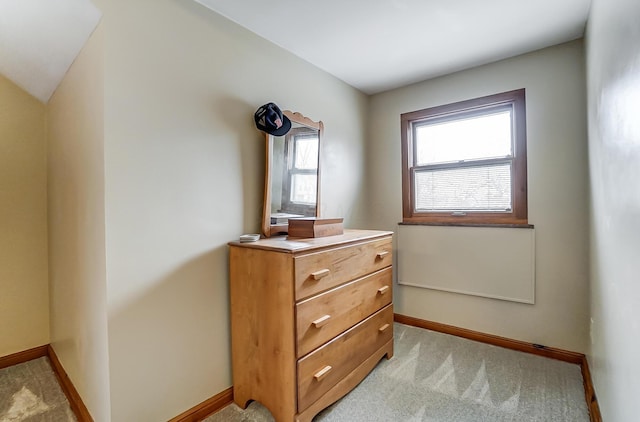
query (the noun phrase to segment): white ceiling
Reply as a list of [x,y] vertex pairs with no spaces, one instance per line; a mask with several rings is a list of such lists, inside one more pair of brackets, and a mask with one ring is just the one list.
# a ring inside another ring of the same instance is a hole
[[[195,0],[363,91],[371,94],[582,37],[591,0],[326,0],[312,2],[308,0]],[[88,0],[0,0],[0,73],[42,101],[47,102],[99,21],[102,13]]]
[[370,94],[402,86],[459,70],[517,55],[582,37],[590,6],[590,0],[326,0],[319,1],[299,0],[244,0],[240,1],[218,0],[195,0],[357,88]]
[[0,73],[41,101],[46,103],[61,81],[70,66],[99,22],[102,13],[88,0],[0,0]]

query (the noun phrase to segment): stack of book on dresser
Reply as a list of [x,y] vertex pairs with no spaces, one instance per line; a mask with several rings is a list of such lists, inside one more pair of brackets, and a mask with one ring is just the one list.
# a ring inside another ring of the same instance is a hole
[[287,224],[289,219],[291,218],[304,217],[304,215],[299,214],[295,214],[283,212],[278,212],[276,213],[271,213],[270,218],[271,225],[272,224]]
[[288,233],[289,237],[293,237],[308,238],[330,236],[343,234],[343,218],[330,218],[308,217],[302,218],[293,218],[289,219]]

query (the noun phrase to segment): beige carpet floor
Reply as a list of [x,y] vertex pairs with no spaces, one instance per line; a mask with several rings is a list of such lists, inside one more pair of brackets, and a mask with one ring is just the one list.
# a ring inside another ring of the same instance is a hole
[[[485,344],[401,324],[395,324],[394,357],[390,360],[383,359],[366,379],[349,394],[316,416],[315,422],[388,422],[392,421],[417,422],[589,422],[589,417],[586,405],[580,366]],[[268,409],[253,401],[245,411],[233,404],[207,418],[204,422],[273,422]]]
[[51,367],[47,356],[6,368],[0,370],[0,422],[76,422],[75,417]]

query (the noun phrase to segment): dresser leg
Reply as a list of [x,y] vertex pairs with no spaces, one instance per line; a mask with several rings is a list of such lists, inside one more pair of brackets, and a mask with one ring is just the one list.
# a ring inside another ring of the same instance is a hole
[[246,409],[252,400],[251,399],[251,398],[242,392],[235,388],[234,387],[234,392],[233,397],[234,403],[242,409]]
[[[276,422],[295,422],[295,413],[294,409],[271,408],[260,401],[263,407],[267,409]],[[256,401],[247,397],[241,398],[237,398],[234,391],[234,403],[239,407],[244,410],[248,407],[251,402]]]
[[375,368],[378,363],[385,355],[389,357],[393,355],[393,338],[368,358],[359,366],[341,380],[318,400],[302,412],[296,415],[295,422],[312,422],[312,420],[318,413],[350,392],[354,388]]

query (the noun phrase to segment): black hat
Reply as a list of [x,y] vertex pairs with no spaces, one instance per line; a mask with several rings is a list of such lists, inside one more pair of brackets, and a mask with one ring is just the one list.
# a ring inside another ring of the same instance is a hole
[[285,116],[277,105],[273,103],[267,103],[259,108],[255,113],[254,118],[257,128],[269,134],[276,136],[283,136],[291,129],[291,121]]

